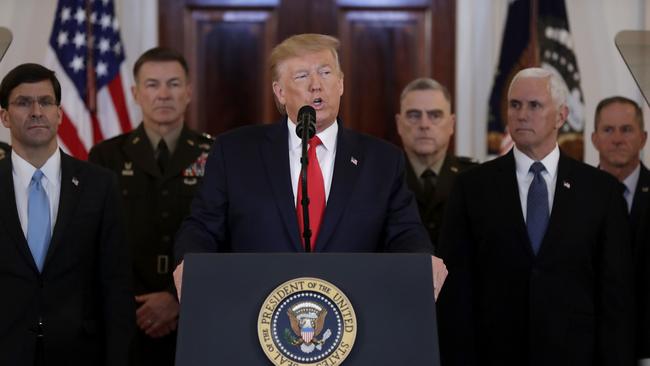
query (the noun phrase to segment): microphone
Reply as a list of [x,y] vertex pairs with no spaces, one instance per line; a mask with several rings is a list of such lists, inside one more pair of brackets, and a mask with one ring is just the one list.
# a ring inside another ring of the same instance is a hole
[[299,205],[302,205],[303,221],[303,226],[304,230],[301,234],[304,239],[305,251],[310,253],[311,249],[311,238],[312,234],[309,222],[309,201],[307,181],[307,172],[308,158],[307,153],[308,141],[316,134],[316,113],[314,108],[308,105],[301,107],[298,113],[296,133],[302,139],[301,170],[300,176],[301,178],[301,186],[297,188],[302,191],[302,199]]
[[13,39],[12,34],[10,30],[4,27],[0,27],[0,59],[1,61],[5,53],[9,47]]
[[[304,105],[306,106],[301,107],[298,113],[297,121],[297,125],[296,132],[299,137],[304,140],[306,136],[307,141],[315,135],[316,131],[316,112],[314,108],[308,105]],[[306,125],[308,127],[306,135],[304,133],[304,129]]]

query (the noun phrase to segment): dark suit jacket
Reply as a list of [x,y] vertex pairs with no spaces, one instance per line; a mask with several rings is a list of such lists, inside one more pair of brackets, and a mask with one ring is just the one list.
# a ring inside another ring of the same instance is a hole
[[633,365],[633,317],[634,309],[632,264],[629,228],[621,184],[608,174],[562,155],[559,161],[553,206],[547,231],[538,255],[534,255],[529,241],[519,198],[513,152],[463,173],[457,179],[447,206],[446,218],[440,236],[440,254],[448,266],[449,276],[438,300],[442,365],[540,365]]
[[639,180],[638,181],[634,195],[632,206],[630,213],[632,229],[635,236],[639,236],[639,231],[645,223],[641,221],[642,214],[647,208],[647,203],[650,198],[650,171],[642,164],[641,164]]
[[406,173],[407,185],[414,193],[417,203],[421,219],[427,230],[431,241],[433,245],[432,252],[436,252],[439,233],[443,219],[445,206],[452,187],[458,174],[463,171],[477,165],[477,164],[470,159],[463,157],[459,157],[447,154],[436,180],[435,192],[432,200],[425,195],[420,179],[416,174],[407,158]]
[[650,232],[647,227],[650,227],[650,171],[641,163],[640,174],[633,200],[632,208],[630,213],[634,243],[635,256],[637,267],[637,287],[638,313],[639,321],[637,322],[638,334],[638,351],[637,356],[640,358],[650,358]]
[[[208,158],[204,180],[192,204],[191,214],[184,222],[177,236],[175,252],[179,261],[187,252],[300,252],[302,248],[290,176],[287,126],[285,120],[271,125],[248,126],[223,134],[217,138]],[[321,252],[429,251],[430,242],[418,215],[413,195],[406,187],[404,176],[404,158],[398,148],[375,138],[354,132],[339,125],[336,156],[331,188],[315,249]]]
[[42,333],[43,356],[47,365],[126,365],[128,347],[134,326],[134,302],[130,284],[130,266],[121,224],[117,212],[117,191],[114,177],[109,171],[72,158],[61,152],[62,179],[58,214],[42,273],[37,270],[20,224],[16,207],[10,157],[0,160],[0,274],[0,287],[4,294],[0,306],[0,365],[33,366],[37,336]]

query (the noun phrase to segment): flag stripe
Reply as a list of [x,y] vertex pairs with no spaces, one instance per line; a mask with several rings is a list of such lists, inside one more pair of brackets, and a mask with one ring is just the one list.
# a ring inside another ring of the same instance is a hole
[[97,94],[97,103],[103,107],[96,113],[99,121],[99,126],[104,136],[113,136],[122,133],[121,125],[118,123],[119,119],[118,114],[113,103],[113,101],[108,88],[102,88]]
[[64,110],[62,116],[62,122],[60,126],[58,132],[59,137],[67,149],[70,154],[81,159],[87,159],[88,152],[84,145],[80,139],[75,126],[71,121]]
[[97,116],[98,115],[94,113],[90,113],[91,118],[93,137],[93,145],[103,140],[103,135],[100,128],[99,122]]
[[[92,1],[88,3],[84,0],[59,0],[55,15],[45,63],[56,72],[62,87],[62,99],[61,104],[65,117],[59,132],[60,140],[70,153],[79,158],[85,159],[91,147],[106,138],[132,130],[125,93],[121,78],[121,71],[125,57],[113,0]],[[95,101],[91,111],[85,101]]]
[[124,93],[123,85],[122,84],[121,77],[118,73],[118,76],[111,81],[108,86],[112,100],[113,100],[113,104],[117,113],[122,131],[128,131],[132,129],[131,124],[127,109]]

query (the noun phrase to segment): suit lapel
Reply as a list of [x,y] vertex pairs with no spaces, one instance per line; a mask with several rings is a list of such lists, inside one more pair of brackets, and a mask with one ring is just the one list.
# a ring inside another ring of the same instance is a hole
[[498,165],[498,169],[499,173],[497,185],[501,187],[500,194],[503,203],[506,208],[503,212],[511,213],[512,217],[501,220],[505,223],[511,222],[514,223],[514,229],[517,240],[517,242],[524,246],[523,250],[532,258],[534,256],[528,235],[523,213],[521,207],[521,199],[519,193],[519,188],[516,173],[516,166],[512,149],[509,153],[495,161]]
[[285,118],[281,122],[269,127],[266,137],[260,147],[260,151],[273,194],[282,219],[292,244],[297,251],[303,251],[299,231],[292,187],[289,163],[288,132]]
[[572,166],[571,161],[560,152],[560,158],[558,164],[557,176],[552,208],[546,232],[537,256],[540,257],[544,252],[549,250],[547,247],[553,243],[558,241],[553,239],[562,233],[558,232],[565,224],[572,221],[572,218],[568,216],[572,210],[568,209],[573,206],[574,195],[572,192],[573,183],[572,174]]
[[640,171],[639,180],[638,180],[633,199],[633,202],[630,214],[634,227],[638,227],[638,221],[642,214],[645,208],[644,207],[650,196],[650,171],[641,163]]
[[29,263],[33,270],[38,272],[37,268],[25,237],[18,215],[15,197],[12,168],[10,154],[0,161],[0,187],[4,187],[0,191],[0,200],[6,203],[4,207],[0,212],[0,225],[4,226],[5,230],[10,236],[17,249],[23,256],[27,263]]
[[142,124],[134,131],[133,131],[123,146],[124,153],[132,162],[125,162],[124,170],[132,170],[132,167],[126,166],[129,164],[134,164],[151,176],[162,177],[154,159],[154,153],[150,141],[146,135]]
[[58,246],[61,245],[65,231],[78,205],[80,195],[85,183],[84,177],[79,175],[77,162],[73,158],[61,151],[61,188],[59,202],[59,208],[52,236],[43,268],[46,270],[47,266]]
[[355,186],[359,171],[364,160],[363,152],[361,151],[357,140],[354,135],[344,128],[340,123],[337,141],[336,154],[332,182],[323,220],[321,226],[315,247],[316,251],[324,251],[332,236],[339,220],[340,220]]

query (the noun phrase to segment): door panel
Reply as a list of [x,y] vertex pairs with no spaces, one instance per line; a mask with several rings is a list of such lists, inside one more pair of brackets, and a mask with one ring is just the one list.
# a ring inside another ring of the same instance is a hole
[[454,93],[455,31],[455,0],[159,0],[160,44],[184,51],[190,65],[193,84],[193,99],[188,116],[188,124],[193,128],[215,134],[246,124],[275,122],[279,117],[274,104],[267,59],[272,47],[290,35],[309,32],[331,34],[341,40],[340,56],[345,77],[345,86],[340,115],[346,126],[399,144],[394,118],[399,109],[399,95],[403,87],[415,77],[431,76],[445,85]]

